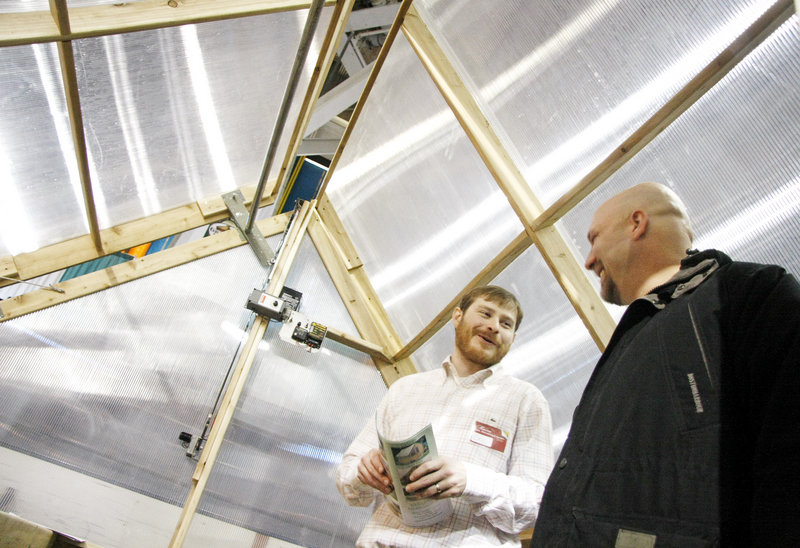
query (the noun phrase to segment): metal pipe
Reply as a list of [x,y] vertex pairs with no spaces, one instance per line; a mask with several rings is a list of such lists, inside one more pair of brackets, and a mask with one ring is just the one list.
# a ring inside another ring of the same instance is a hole
[[265,161],[252,203],[248,221],[246,227],[246,232],[251,231],[254,223],[266,181],[276,153],[280,137],[282,133],[299,79],[320,15],[325,0],[313,0],[309,9],[309,13],[289,80],[287,86],[281,107],[275,125]]

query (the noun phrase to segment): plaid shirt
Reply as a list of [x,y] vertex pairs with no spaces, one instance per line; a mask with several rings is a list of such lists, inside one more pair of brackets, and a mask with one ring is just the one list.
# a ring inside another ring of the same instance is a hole
[[[433,526],[416,528],[405,526],[391,510],[380,492],[362,483],[357,477],[357,468],[362,455],[379,446],[374,415],[347,450],[337,471],[337,487],[350,505],[367,506],[376,501],[372,517],[357,541],[357,547],[400,546],[424,547],[429,546],[520,546],[518,533],[532,526],[536,518],[545,484],[553,466],[553,451],[551,443],[551,421],[548,403],[538,389],[528,383],[502,374],[499,364],[466,377],[458,377],[449,361],[445,361],[442,369],[403,377],[392,385],[376,412],[383,436],[390,439],[405,439],[432,422],[439,454],[460,460],[467,467],[467,483],[463,495],[454,499],[454,511],[449,518]],[[507,439],[504,450],[500,451],[471,441],[477,423],[498,427]]]

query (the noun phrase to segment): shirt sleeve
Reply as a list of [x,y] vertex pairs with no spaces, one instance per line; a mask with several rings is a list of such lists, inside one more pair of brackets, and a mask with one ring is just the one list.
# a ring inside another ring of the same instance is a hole
[[552,429],[550,412],[548,403],[538,390],[534,390],[520,407],[516,433],[511,450],[507,475],[488,468],[466,462],[467,480],[463,498],[475,506],[477,516],[484,516],[496,528],[511,534],[517,534],[533,525],[537,517],[545,485],[553,466]]
[[348,448],[341,462],[337,468],[337,488],[350,506],[369,506],[381,493],[377,490],[365,484],[357,477],[359,464],[361,457],[374,448],[378,448],[379,443],[375,429],[375,415],[364,427]]

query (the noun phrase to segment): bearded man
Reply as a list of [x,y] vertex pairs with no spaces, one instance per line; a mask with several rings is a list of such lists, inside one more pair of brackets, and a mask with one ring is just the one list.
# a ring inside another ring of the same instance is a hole
[[[510,348],[523,315],[517,298],[505,289],[494,286],[482,286],[469,291],[452,313],[452,320],[455,330],[455,348],[440,369],[404,377],[393,383],[373,417],[349,447],[337,471],[337,486],[349,505],[360,506],[375,505],[372,517],[357,541],[357,547],[393,546],[520,546],[519,533],[532,527],[537,515],[545,483],[553,465],[550,408],[539,390],[530,384],[503,374],[499,364]],[[406,526],[387,500],[392,492],[392,484],[381,456],[376,428],[376,417],[384,437],[397,440],[408,438],[428,424],[432,424],[439,457],[417,467],[409,476],[405,491],[417,499],[452,500],[452,513],[441,522],[422,527]]]

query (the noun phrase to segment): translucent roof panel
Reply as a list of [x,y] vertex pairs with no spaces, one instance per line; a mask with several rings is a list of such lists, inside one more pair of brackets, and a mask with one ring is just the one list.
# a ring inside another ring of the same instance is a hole
[[5,106],[0,111],[0,192],[3,196],[2,203],[3,227],[0,231],[0,257],[36,249],[45,241],[51,242],[77,236],[88,232],[74,149],[61,80],[57,48],[54,44],[34,44],[36,45],[0,48],[0,72]]
[[[572,415],[600,353],[594,342],[539,253],[535,248],[530,248],[491,282],[514,292],[523,308],[524,318],[510,351],[502,363],[508,374],[532,383],[540,389],[550,404],[553,421],[555,447],[557,451],[565,440],[571,423]],[[418,369],[427,371],[438,368],[442,362],[452,351],[454,343],[454,330],[451,324],[447,324],[412,356]]]
[[418,0],[413,3],[446,50],[474,95],[485,107],[489,121],[499,124],[507,138],[507,145],[526,179],[547,207],[620,144],[774,2],[770,0],[733,0],[722,2],[671,1],[668,6],[648,0],[530,2],[526,0],[470,3],[470,10],[443,0]]
[[780,264],[795,274],[800,274],[800,63],[800,23],[796,14],[736,67],[716,86],[611,178],[564,218],[564,224],[583,254],[588,252],[585,233],[596,206],[618,191],[643,181],[658,181],[672,186],[685,202],[693,222],[696,248],[717,247],[737,259]]
[[360,255],[374,287],[401,337],[412,337],[437,314],[471,278],[523,229],[521,224],[404,37],[398,34],[331,179],[327,191]]
[[[308,9],[77,40],[73,42],[84,130],[99,226],[106,228],[258,182],[305,23]],[[11,206],[18,212],[20,229],[3,228],[0,256],[17,254],[87,233],[88,229],[57,51],[52,43],[0,49],[0,68],[3,72],[4,96],[17,98],[0,115],[0,135],[4,135],[2,186]],[[276,177],[332,12],[330,6],[323,11],[269,176]]]

